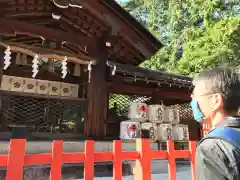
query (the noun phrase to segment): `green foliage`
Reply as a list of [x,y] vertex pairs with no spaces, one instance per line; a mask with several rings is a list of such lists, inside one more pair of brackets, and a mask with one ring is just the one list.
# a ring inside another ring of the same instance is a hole
[[222,65],[230,65],[239,66],[240,64],[239,57],[240,59],[240,0],[231,0],[227,1],[223,0],[143,0],[132,0],[122,5],[133,15],[164,43],[165,46],[155,55],[148,61],[145,61],[141,66],[159,70],[163,70],[188,75],[198,72],[205,68]]
[[192,30],[193,29],[187,29],[183,34],[186,41],[183,46],[183,52],[181,60],[178,62],[176,67],[177,71],[183,74],[187,74],[191,73],[198,72],[206,68],[214,66],[229,65],[236,66],[240,64],[240,50],[239,52],[240,44],[240,17],[236,17],[231,19],[226,20],[222,20],[216,23],[211,27],[206,29],[201,32]]

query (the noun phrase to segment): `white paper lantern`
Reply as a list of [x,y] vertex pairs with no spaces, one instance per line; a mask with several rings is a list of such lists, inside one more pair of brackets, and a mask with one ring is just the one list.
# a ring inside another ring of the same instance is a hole
[[140,138],[140,133],[141,129],[140,122],[129,120],[127,121],[122,121],[120,125],[120,139],[125,140],[133,140],[139,138]]
[[159,123],[157,132],[158,134],[158,140],[162,141],[169,140],[173,139],[173,132],[172,128],[173,129],[171,124],[160,124]]
[[173,136],[174,140],[183,141],[188,141],[189,139],[189,135],[188,126],[186,125],[174,125],[173,128]]
[[156,142],[157,140],[157,125],[156,123],[146,122],[147,123],[142,123],[141,125],[141,129],[144,130],[145,130],[149,132],[149,138],[150,138],[152,142]]
[[147,118],[147,104],[143,103],[138,103],[132,102],[131,104],[130,102],[129,113],[129,118],[140,122],[146,122]]
[[164,121],[164,106],[162,105],[149,105],[148,108],[148,119],[150,122],[163,123]]

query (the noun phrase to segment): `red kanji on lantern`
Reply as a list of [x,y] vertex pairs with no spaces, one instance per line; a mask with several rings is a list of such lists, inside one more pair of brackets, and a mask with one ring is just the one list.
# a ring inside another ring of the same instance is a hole
[[139,107],[140,111],[146,112],[147,110],[145,106],[144,105],[140,105]]
[[127,128],[131,131],[136,131],[137,130],[137,126],[135,125],[131,125]]

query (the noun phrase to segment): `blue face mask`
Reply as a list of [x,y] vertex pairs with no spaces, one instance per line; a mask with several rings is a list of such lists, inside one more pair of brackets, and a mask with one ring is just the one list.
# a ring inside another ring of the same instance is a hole
[[191,106],[193,113],[194,119],[199,122],[202,122],[203,120],[204,115],[203,114],[200,109],[197,101],[196,100],[192,100],[191,102]]

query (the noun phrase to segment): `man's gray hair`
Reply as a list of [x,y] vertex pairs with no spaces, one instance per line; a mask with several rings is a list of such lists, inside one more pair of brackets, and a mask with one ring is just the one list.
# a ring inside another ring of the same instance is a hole
[[203,84],[205,92],[204,93],[210,94],[219,93],[223,96],[224,100],[224,109],[227,111],[237,110],[239,108],[240,102],[240,78],[239,73],[238,73],[232,68],[213,68],[211,69],[207,69],[199,73],[193,80],[193,84],[195,85],[201,83]]

